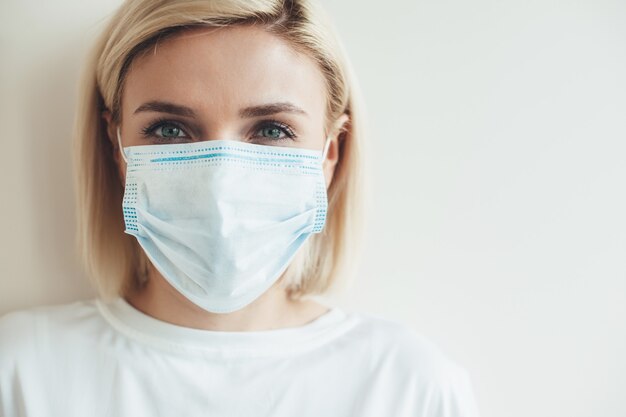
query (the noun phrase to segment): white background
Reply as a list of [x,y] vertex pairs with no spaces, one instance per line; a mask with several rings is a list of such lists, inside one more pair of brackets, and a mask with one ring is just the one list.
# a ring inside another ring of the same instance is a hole
[[[350,290],[334,297],[334,302],[348,309],[368,311],[409,323],[470,371],[483,416],[535,417],[580,416],[624,417],[626,411],[626,200],[624,183],[626,175],[626,2],[605,0],[569,1],[468,1],[454,0],[402,1],[324,0],[359,75],[369,111],[371,179],[369,230],[360,274]],[[78,70],[85,49],[119,1],[93,0],[22,1],[4,0],[0,6],[0,123],[2,148],[0,234],[0,314],[18,308],[69,301],[94,295],[79,267],[74,248],[74,219],[70,143]]]

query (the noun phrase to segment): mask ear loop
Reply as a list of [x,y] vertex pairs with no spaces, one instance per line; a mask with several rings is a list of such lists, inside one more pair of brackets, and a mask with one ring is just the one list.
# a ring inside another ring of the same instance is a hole
[[322,155],[322,160],[323,162],[326,158],[326,157],[329,147],[331,141],[331,137],[329,134],[326,139]]
[[120,128],[118,125],[117,130],[117,136],[118,146],[122,155],[122,157],[127,164],[129,163],[125,154],[124,148],[122,147],[120,133]]
[[326,157],[329,147],[331,141],[331,137],[333,134],[332,132],[335,130],[331,130],[331,133],[329,133],[326,139],[322,155],[322,160],[323,162],[326,158]]

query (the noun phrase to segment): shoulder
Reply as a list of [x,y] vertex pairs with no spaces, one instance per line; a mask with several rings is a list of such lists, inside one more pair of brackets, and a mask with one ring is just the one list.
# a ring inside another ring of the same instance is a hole
[[11,362],[34,355],[38,351],[42,351],[54,343],[59,344],[69,340],[83,329],[93,328],[94,323],[98,322],[98,314],[95,300],[86,300],[66,304],[41,306],[9,312],[0,317],[0,367],[6,367]]
[[370,346],[371,365],[378,379],[381,374],[387,375],[388,380],[399,390],[403,390],[402,401],[411,402],[410,409],[420,409],[421,415],[441,417],[464,416],[478,417],[470,376],[466,368],[447,355],[437,344],[405,323],[369,313],[351,313],[358,318],[359,324],[354,328]]
[[408,324],[371,313],[357,312],[350,314],[357,319],[358,324],[354,327],[353,332],[360,333],[359,337],[370,345],[372,352],[378,353],[382,357],[400,362],[410,370],[417,370],[426,377],[437,378],[457,371],[460,367],[442,351],[432,340],[415,330]]

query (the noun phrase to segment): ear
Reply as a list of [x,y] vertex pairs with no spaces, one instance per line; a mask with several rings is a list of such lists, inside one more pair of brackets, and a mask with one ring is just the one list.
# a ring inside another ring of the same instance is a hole
[[122,184],[124,184],[125,176],[125,164],[121,164],[121,158],[120,151],[117,138],[117,129],[118,125],[113,121],[111,112],[108,109],[101,112],[101,116],[104,120],[106,124],[107,137],[111,144],[113,152],[113,158],[117,168]]
[[340,157],[340,143],[344,138],[343,133],[347,131],[347,127],[350,121],[349,116],[344,112],[335,122],[329,135],[330,139],[329,147],[327,153],[326,158],[323,163],[323,168],[326,181],[326,187],[329,188],[333,178],[336,165]]
[[101,116],[104,120],[106,124],[107,135],[110,142],[114,149],[117,150],[118,144],[116,134],[117,125],[113,122],[111,113],[108,109],[101,112]]

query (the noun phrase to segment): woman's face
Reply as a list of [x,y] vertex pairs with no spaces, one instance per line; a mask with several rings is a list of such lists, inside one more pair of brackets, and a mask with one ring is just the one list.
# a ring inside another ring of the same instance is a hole
[[[197,29],[159,43],[134,61],[128,72],[122,95],[120,133],[123,147],[142,145],[191,142],[218,139],[227,139],[259,144],[322,150],[325,139],[326,84],[321,72],[315,62],[306,55],[297,52],[285,41],[257,27],[237,26],[219,29]],[[338,148],[335,134],[331,142],[324,168],[328,187],[338,156]],[[116,127],[107,112],[104,116],[109,123],[109,137],[117,147]],[[121,177],[125,177],[126,166],[116,148],[116,159]]]

